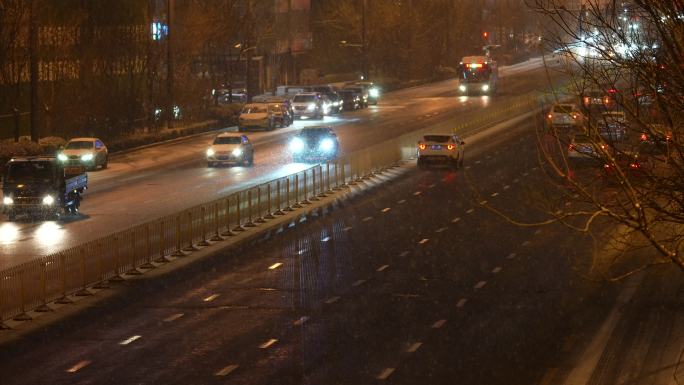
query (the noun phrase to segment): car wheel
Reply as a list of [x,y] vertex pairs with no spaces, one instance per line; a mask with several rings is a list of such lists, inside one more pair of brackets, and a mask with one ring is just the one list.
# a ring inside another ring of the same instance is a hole
[[108,156],[106,156],[104,161],[102,165],[101,166],[102,169],[107,169],[108,165]]

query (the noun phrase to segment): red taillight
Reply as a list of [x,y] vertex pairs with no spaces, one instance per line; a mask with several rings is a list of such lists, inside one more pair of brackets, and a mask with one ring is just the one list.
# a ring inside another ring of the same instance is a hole
[[448,150],[453,150],[455,149],[455,145],[451,144],[448,144],[447,147]]
[[568,149],[570,150],[574,150],[575,147],[574,144],[569,144]]
[[552,119],[553,115],[552,114],[548,114],[547,117],[548,119]]
[[630,168],[635,169],[636,169],[640,168],[640,164],[638,163],[632,162],[634,163],[630,163]]
[[640,137],[640,140],[643,141],[647,141],[648,139],[648,138],[647,134],[643,133],[642,133]]
[[617,90],[613,88],[612,88],[607,91],[612,94],[618,93],[617,92]]
[[588,104],[586,105],[590,104],[590,97],[584,97],[584,100],[585,104]]
[[604,168],[606,169],[610,169],[611,167],[611,165],[609,164],[604,164]]
[[426,145],[422,143],[421,143],[418,145],[419,149],[424,150],[426,149]]
[[578,117],[578,115],[576,114],[574,114],[572,115],[573,119],[577,119]]

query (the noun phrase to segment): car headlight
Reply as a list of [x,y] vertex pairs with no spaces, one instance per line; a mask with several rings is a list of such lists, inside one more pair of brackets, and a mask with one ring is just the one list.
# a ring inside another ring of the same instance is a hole
[[301,152],[304,149],[305,145],[304,141],[300,138],[294,137],[291,141],[289,146],[291,151],[295,153]]
[[81,156],[81,160],[87,162],[93,160],[94,157],[92,153],[88,153]]
[[208,150],[207,148],[206,154],[209,158],[210,157],[215,155],[215,151],[211,148],[209,148]]
[[57,157],[59,161],[63,161],[63,162],[68,160],[68,156],[64,155],[66,154],[61,153],[57,155]]
[[10,197],[4,197],[3,200],[3,204],[6,205],[12,205],[14,202],[12,198]]
[[466,92],[467,88],[465,85],[459,85],[459,91],[462,92]]
[[54,198],[50,195],[46,195],[43,199],[42,201],[43,205],[53,205],[54,203]]
[[482,91],[487,92],[489,89],[489,85],[485,84],[482,87]]
[[243,150],[240,148],[236,148],[232,151],[232,155],[235,157],[239,157],[243,155]]
[[333,150],[335,146],[335,145],[333,140],[329,138],[324,138],[319,144],[319,149],[324,152],[329,152]]
[[340,105],[340,103],[341,102],[337,101],[333,103],[333,106],[337,106],[336,107]]
[[316,106],[316,104],[314,103],[312,103],[307,106],[307,110],[311,111],[315,110]]
[[375,98],[379,97],[379,90],[376,88],[371,88],[369,91],[370,98],[371,97]]

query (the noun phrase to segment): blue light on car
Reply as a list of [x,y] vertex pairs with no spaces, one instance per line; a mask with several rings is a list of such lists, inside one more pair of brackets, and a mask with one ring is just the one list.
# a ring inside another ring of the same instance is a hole
[[335,146],[334,142],[332,139],[328,138],[323,138],[319,144],[319,149],[324,152],[329,152],[333,150]]
[[303,140],[301,138],[295,137],[290,142],[289,147],[292,152],[297,153],[303,151],[305,144]]

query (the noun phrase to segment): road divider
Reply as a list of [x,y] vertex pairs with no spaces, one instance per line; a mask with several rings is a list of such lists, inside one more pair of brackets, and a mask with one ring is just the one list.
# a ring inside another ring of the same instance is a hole
[[305,207],[315,201],[370,179],[415,157],[417,141],[425,134],[449,134],[470,135],[495,124],[526,113],[538,107],[540,101],[538,96],[526,95],[514,99],[504,107],[488,107],[480,111],[479,116],[465,115],[455,127],[452,121],[408,133],[324,163],[313,165],[302,171],[247,188],[179,212],[171,214],[35,260],[0,271],[0,329],[8,328],[7,320],[30,321],[36,312],[53,310],[53,303],[72,304],[73,296],[93,296],[92,288],[105,288],[114,283],[172,261],[263,225],[272,219]]

